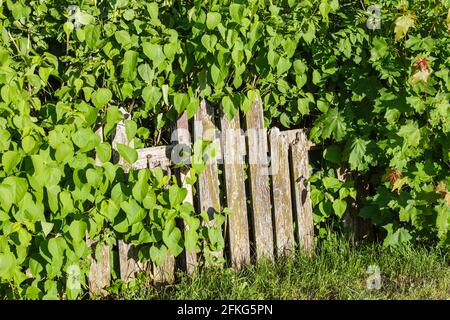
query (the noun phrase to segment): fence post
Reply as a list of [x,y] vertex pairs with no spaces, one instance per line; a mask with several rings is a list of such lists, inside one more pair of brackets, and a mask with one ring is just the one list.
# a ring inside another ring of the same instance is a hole
[[[188,149],[191,150],[191,139],[189,131],[189,125],[187,117],[187,112],[185,111],[177,121],[176,143],[182,146],[182,150]],[[181,186],[187,190],[187,193],[185,201],[194,206],[193,198],[193,194],[192,185],[185,180],[189,179],[189,172],[188,168],[184,167],[179,169],[179,178]],[[185,256],[185,264],[186,272],[190,274],[194,273],[197,267],[197,256],[196,251],[190,252],[186,250],[184,254]],[[184,227],[186,231],[190,228],[187,223],[184,223]]]
[[242,147],[245,143],[245,138],[241,132],[239,116],[238,114],[230,121],[228,121],[225,114],[222,114],[221,124],[223,156],[227,202],[228,207],[232,213],[228,218],[229,223],[228,228],[229,232],[231,260],[233,267],[239,270],[242,266],[250,263],[250,251],[249,232],[246,197],[244,175]]
[[293,251],[294,245],[294,240],[293,217],[291,191],[289,163],[289,144],[287,135],[281,133],[279,129],[275,127],[270,130],[270,142],[271,158],[272,180],[273,184],[272,188],[274,207],[274,221],[276,246],[278,256],[282,256]]
[[264,127],[264,118],[261,98],[259,96],[253,103],[251,108],[246,115],[248,143],[248,150],[250,174],[250,183],[253,214],[253,228],[256,250],[257,259],[265,257],[273,260],[273,235],[271,207],[269,183],[268,156],[267,131]]
[[310,176],[308,167],[309,163],[309,158],[308,153],[310,148],[310,144],[305,133],[302,131],[298,131],[291,145],[293,175],[295,208],[297,227],[297,235],[300,247],[307,253],[312,253],[313,247],[314,226],[313,224],[312,205],[310,195],[310,184],[308,180]]
[[[212,158],[208,157],[204,170],[198,177],[198,185],[200,208],[201,212],[207,212],[209,216],[212,225],[214,225],[213,216],[215,212],[220,212],[220,205],[219,182],[217,163],[217,158]],[[212,147],[220,148],[220,142],[217,143],[213,109],[211,107],[205,100],[202,100],[196,114],[194,116],[194,137],[195,141],[202,140],[207,140],[213,143]],[[223,253],[221,249],[220,251],[211,253],[217,257],[222,257]]]

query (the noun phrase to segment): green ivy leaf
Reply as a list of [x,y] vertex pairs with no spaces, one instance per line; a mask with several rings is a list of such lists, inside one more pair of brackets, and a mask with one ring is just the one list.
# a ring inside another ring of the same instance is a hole
[[110,102],[112,98],[112,93],[109,89],[105,88],[100,88],[92,94],[92,101],[94,105],[97,109],[100,109],[107,105],[106,104]]
[[129,119],[124,121],[125,125],[126,134],[128,141],[132,141],[134,138],[136,134],[137,130],[137,123],[134,121]]
[[319,10],[325,22],[328,24],[329,19],[328,16],[331,10],[330,3],[329,5],[328,0],[321,0],[321,2],[319,6]]
[[280,57],[277,64],[277,75],[279,76],[283,74],[289,70],[292,64],[291,63],[289,60],[283,57]]
[[81,151],[84,152],[89,151],[93,149],[99,145],[101,139],[97,134],[93,132],[91,128],[81,128],[72,135],[72,139],[75,145],[80,148]]
[[159,248],[157,246],[153,245],[150,249],[150,257],[153,262],[158,266],[161,266],[164,262],[168,252],[167,247],[163,245]]
[[[137,183],[133,186],[132,191],[133,197],[138,201],[142,203],[147,195],[148,194],[149,186],[148,181],[150,177],[150,174],[148,170],[140,170],[138,174],[138,179]],[[145,208],[145,203],[144,206]]]
[[31,136],[27,136],[23,138],[22,143],[22,149],[23,149],[25,153],[29,154],[30,153],[36,148],[37,144],[36,140]]
[[343,182],[336,178],[332,177],[324,177],[322,180],[322,182],[325,188],[329,190],[336,191],[341,187]]
[[164,243],[168,248],[171,253],[176,257],[177,256],[183,251],[183,247],[182,236],[180,229],[176,227],[174,227],[170,232],[166,232],[167,230],[166,228],[163,232],[163,239]]
[[5,212],[9,212],[10,209],[13,203],[14,196],[14,192],[12,187],[8,185],[0,184],[0,203],[1,207]]
[[138,155],[136,150],[124,144],[117,144],[117,149],[120,155],[130,164],[132,164],[136,162],[138,158]]
[[96,154],[99,160],[103,163],[108,162],[111,158],[112,152],[110,144],[105,142],[101,142],[96,148]]
[[41,226],[45,237],[49,236],[48,235],[52,230],[54,226],[54,224],[52,223],[47,222],[43,221],[41,221]]
[[347,206],[347,202],[343,200],[339,199],[335,199],[332,206],[333,206],[334,213],[341,219],[346,210]]
[[99,26],[90,24],[85,27],[85,40],[88,47],[93,50],[97,47],[100,41],[101,34],[101,30]]
[[154,71],[151,68],[149,64],[145,63],[146,64],[141,64],[138,68],[138,72],[140,76],[146,83],[150,84],[152,81],[155,75]]
[[162,47],[159,45],[151,43],[143,43],[142,45],[144,54],[153,62],[153,67],[158,67],[165,58]]
[[85,236],[85,233],[87,229],[87,226],[85,222],[83,221],[76,220],[71,223],[69,228],[69,232],[72,238],[75,242],[79,242],[83,240]]
[[178,114],[182,114],[184,110],[186,110],[187,107],[189,103],[189,97],[187,94],[183,93],[176,93],[174,96],[174,107]]
[[204,34],[201,39],[201,41],[202,45],[206,48],[208,52],[213,52],[214,50],[214,48],[217,42],[217,36],[213,34],[213,35]]
[[127,81],[132,81],[136,78],[137,74],[137,65],[138,53],[135,51],[130,50],[125,53],[124,57],[122,73],[122,77]]
[[126,214],[129,225],[131,226],[145,219],[146,215],[145,211],[144,210],[134,199],[130,198],[127,202],[122,202],[120,206],[122,209]]
[[190,230],[185,231],[185,239],[184,243],[186,251],[189,252],[196,252],[198,239],[199,238],[198,233],[194,230],[188,229]]
[[16,167],[21,161],[22,159],[20,153],[17,151],[8,151],[3,154],[2,159],[2,164],[4,169],[7,174],[10,174]]
[[217,12],[209,12],[207,15],[206,24],[207,28],[211,30],[216,28],[219,24],[221,21],[221,14]]
[[123,30],[122,30],[115,32],[115,38],[118,43],[124,48],[131,44],[131,39],[130,35],[127,31]]
[[112,106],[107,109],[106,123],[104,128],[104,132],[105,138],[108,137],[118,122],[123,119],[123,115],[122,113],[117,106]]
[[142,96],[147,105],[154,109],[161,99],[162,97],[162,93],[160,88],[153,86],[148,86],[144,88],[142,92]]
[[244,7],[243,5],[232,3],[229,7],[230,15],[233,21],[239,23],[237,24],[241,24],[243,18],[244,12]]
[[177,186],[173,185],[169,187],[169,203],[170,201],[171,208],[175,208],[183,202],[186,197],[187,193],[187,190],[184,188],[180,188]]
[[6,253],[0,253],[0,277],[3,279],[7,280],[11,280],[13,277],[15,273],[16,265],[16,259],[13,253],[9,252],[4,252]]
[[237,113],[238,110],[230,96],[225,96],[222,98],[222,102],[223,110],[228,120],[229,121],[230,121],[234,118]]

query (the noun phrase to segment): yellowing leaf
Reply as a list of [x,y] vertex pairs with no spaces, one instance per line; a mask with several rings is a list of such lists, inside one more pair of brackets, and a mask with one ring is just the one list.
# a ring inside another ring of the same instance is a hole
[[392,190],[393,191],[397,191],[399,194],[405,183],[406,185],[408,181],[408,177],[404,177],[399,179],[394,183]]
[[402,39],[406,34],[411,27],[414,27],[415,23],[416,17],[412,12],[410,12],[406,15],[400,16],[400,17],[396,19],[394,33],[395,31],[395,40],[398,41]]
[[431,75],[432,71],[433,70],[417,70],[413,75],[411,79],[411,83],[414,85],[421,82],[426,83],[429,76]]
[[444,194],[448,192],[446,185],[444,181],[440,181],[440,183],[439,181],[435,188],[435,191],[438,193]]

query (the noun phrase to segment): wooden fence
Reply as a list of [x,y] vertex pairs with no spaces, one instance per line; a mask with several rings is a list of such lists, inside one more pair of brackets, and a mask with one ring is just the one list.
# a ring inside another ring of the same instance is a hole
[[[224,115],[217,115],[209,104],[202,100],[191,126],[184,113],[176,123],[175,143],[171,145],[138,149],[138,160],[131,168],[136,169],[160,167],[167,171],[172,164],[173,155],[184,148],[189,148],[198,139],[213,141],[217,148],[217,157],[208,162],[204,171],[198,178],[195,195],[190,184],[185,183],[188,173],[182,169],[178,172],[181,183],[188,191],[185,201],[197,206],[202,211],[211,212],[220,211],[221,207],[228,207],[231,211],[226,224],[226,252],[218,252],[236,269],[262,258],[274,259],[274,257],[288,254],[298,247],[310,253],[313,246],[313,231],[312,210],[308,178],[308,154],[311,144],[302,130],[281,131],[275,127],[268,131],[264,126],[262,102],[257,98],[245,117],[246,123],[241,125],[239,114],[229,122]],[[120,240],[117,247],[120,267],[120,276],[123,281],[127,282],[134,278],[139,271],[145,271],[151,274],[154,283],[159,284],[173,281],[176,263],[174,256],[168,255],[163,265],[159,266],[138,262],[132,245]],[[91,258],[91,266],[89,274],[89,289],[91,293],[102,294],[111,281],[110,255],[112,248],[105,246],[98,261]],[[198,258],[196,252],[185,252],[182,256],[183,270],[189,273],[195,272]],[[124,124],[120,122],[117,126],[112,143],[113,151],[119,143],[128,144]],[[129,164],[115,150],[112,159],[122,165],[125,172],[131,169]],[[221,191],[226,196],[221,201]],[[246,130],[246,135],[241,128]]]

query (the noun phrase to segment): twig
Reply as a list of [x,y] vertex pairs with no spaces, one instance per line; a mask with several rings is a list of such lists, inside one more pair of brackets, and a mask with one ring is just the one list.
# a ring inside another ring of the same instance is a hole
[[359,0],[360,3],[364,11],[366,11],[366,9],[362,0]]
[[255,88],[257,79],[259,78],[255,75],[252,83],[252,87]]
[[18,55],[20,55],[20,50],[15,40],[12,36],[10,32],[8,30],[8,35],[11,41],[14,45],[17,51]]
[[436,19],[434,19],[431,27],[428,33],[428,36],[430,36],[432,32],[432,30],[433,30],[436,23]]

